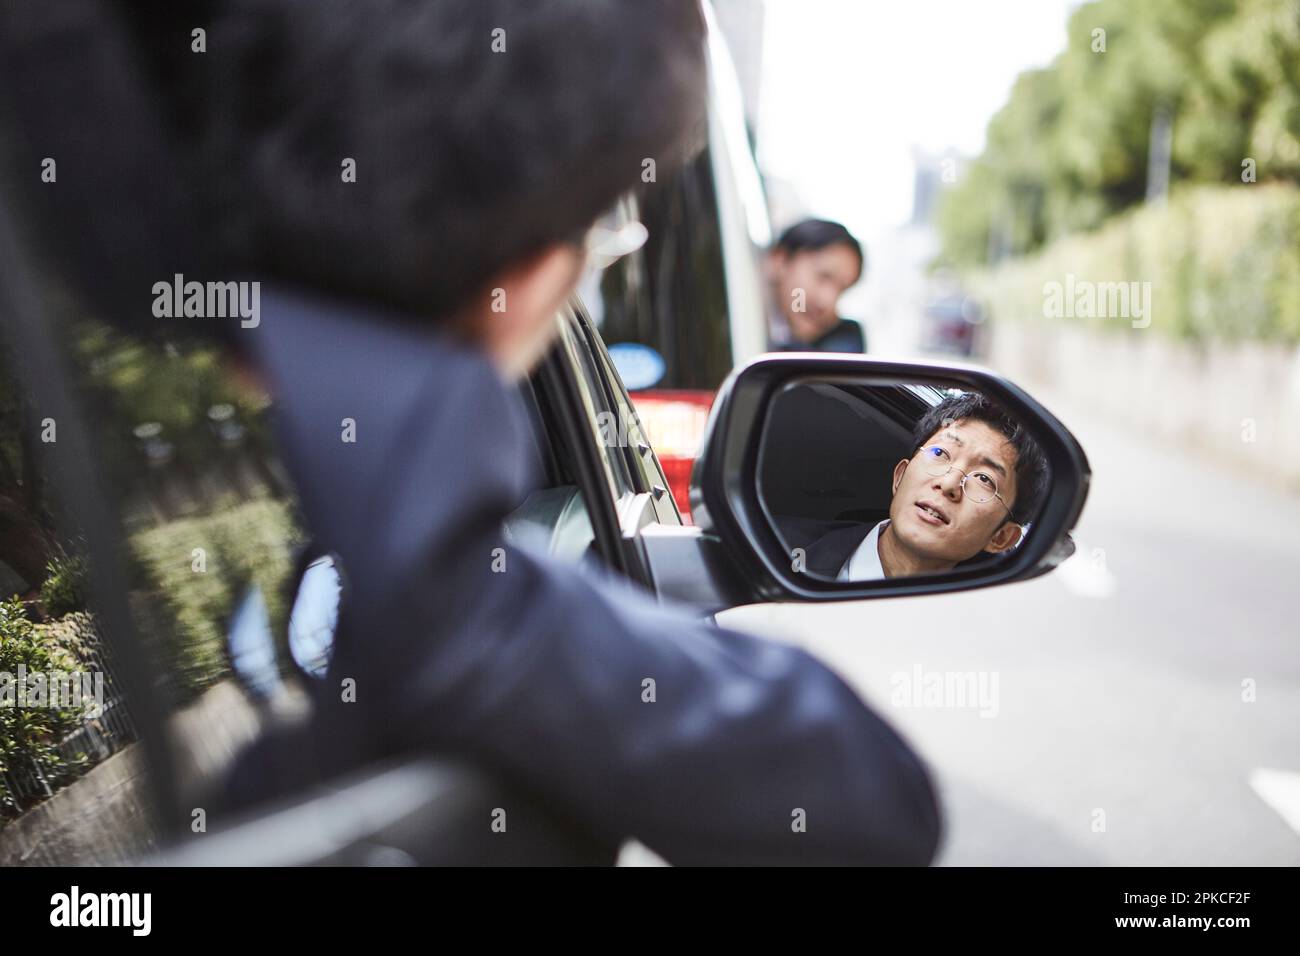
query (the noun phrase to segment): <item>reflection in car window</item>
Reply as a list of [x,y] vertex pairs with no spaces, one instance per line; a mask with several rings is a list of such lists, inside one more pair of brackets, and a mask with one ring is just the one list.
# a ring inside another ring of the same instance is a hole
[[[526,413],[534,456],[534,483],[505,520],[503,532],[507,541],[517,543],[530,539],[532,544],[561,560],[572,561],[599,560],[602,556],[595,544],[586,498],[579,487],[572,450],[568,446],[564,430],[555,426],[554,415],[559,414],[546,400],[545,387],[539,374],[521,385],[520,394]],[[557,353],[562,352],[563,345],[556,345]]]
[[[237,382],[214,349],[190,344],[144,344],[92,322],[78,322],[60,335],[96,458],[85,479],[101,486],[121,516],[130,609],[157,676],[155,691],[171,708],[180,791],[196,809],[235,754],[258,731],[258,718],[230,670],[226,636],[234,627],[246,649],[285,629],[295,551],[304,538],[284,473],[275,458],[266,397]],[[89,561],[79,529],[64,521],[58,495],[44,480],[43,441],[58,440],[53,430],[75,424],[43,422],[7,368],[0,377],[0,496],[13,519],[0,534],[0,582],[8,599],[0,608],[5,664],[85,672],[102,683],[102,708],[42,712],[34,734],[0,708],[0,861],[7,860],[6,835],[34,825],[32,813],[62,789],[77,788],[75,799],[56,804],[39,818],[45,855],[34,863],[121,863],[153,846],[131,702],[125,699],[84,581]],[[74,815],[58,807],[81,807]]]
[[942,389],[934,386],[909,383],[902,387],[931,406],[939,405],[946,397],[959,391],[948,388]]
[[649,232],[644,247],[612,264],[601,276],[598,304],[588,303],[605,343],[638,342],[654,348],[665,359],[666,373],[656,388],[715,389],[732,369],[732,350],[722,246],[710,154],[706,148],[686,167],[647,186],[636,197],[636,213]]

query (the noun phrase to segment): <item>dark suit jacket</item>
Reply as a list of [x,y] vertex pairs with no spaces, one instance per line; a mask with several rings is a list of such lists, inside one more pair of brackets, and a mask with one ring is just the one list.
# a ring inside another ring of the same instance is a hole
[[[611,841],[632,835],[673,863],[927,863],[935,853],[940,828],[936,799],[925,769],[900,737],[830,670],[801,649],[708,626],[690,614],[662,606],[622,580],[599,580],[505,543],[500,526],[529,486],[523,410],[483,356],[434,337],[316,303],[263,293],[261,325],[251,337],[277,397],[278,427],[307,519],[320,544],[339,555],[350,587],[320,709],[320,731],[339,768],[421,748],[463,756],[525,785]],[[337,689],[346,677],[356,681],[356,703],[342,703]],[[343,418],[355,422],[355,443],[340,441]],[[646,678],[655,680],[656,702],[641,699]],[[496,548],[505,548],[505,573],[492,570]],[[802,810],[807,832],[791,828]]]
[[[808,571],[832,579],[836,578],[845,564],[878,522],[824,521],[784,517],[778,517],[776,521],[780,532],[790,547],[802,547],[805,551],[805,566]],[[980,552],[972,557],[959,562],[954,566],[960,570],[990,565],[999,560],[998,556]]]
[[781,516],[776,519],[778,529],[790,548],[802,548],[805,553],[805,568],[808,572],[832,579],[836,578],[844,565],[875,526],[877,522],[834,521],[819,521]]
[[837,577],[840,571],[875,527],[875,523],[844,522],[842,526],[831,528],[821,537],[808,546],[808,569],[826,569],[817,571],[831,578]]
[[793,342],[783,346],[783,350],[792,351],[813,351],[847,353],[866,353],[865,333],[861,324],[851,320],[840,318],[837,324],[817,339],[810,343]]

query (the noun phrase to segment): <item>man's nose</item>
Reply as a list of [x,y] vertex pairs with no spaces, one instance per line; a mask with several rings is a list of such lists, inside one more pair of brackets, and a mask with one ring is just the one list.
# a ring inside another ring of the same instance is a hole
[[953,467],[945,475],[935,478],[933,487],[946,497],[952,500],[956,500],[960,497],[962,490],[962,475]]

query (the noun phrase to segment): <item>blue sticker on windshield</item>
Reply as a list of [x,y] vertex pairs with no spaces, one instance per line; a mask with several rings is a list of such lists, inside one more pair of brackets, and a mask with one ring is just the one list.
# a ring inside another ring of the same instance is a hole
[[609,355],[625,386],[630,391],[634,391],[651,388],[663,378],[666,368],[664,360],[656,350],[645,345],[637,343],[620,343],[608,347]]

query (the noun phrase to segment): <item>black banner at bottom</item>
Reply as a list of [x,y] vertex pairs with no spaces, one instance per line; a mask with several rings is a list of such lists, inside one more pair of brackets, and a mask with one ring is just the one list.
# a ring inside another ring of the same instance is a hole
[[982,940],[1133,938],[1150,943],[1203,939],[1225,944],[1263,937],[1295,940],[1299,928],[1295,869],[1001,869],[722,871],[554,869],[546,870],[372,868],[368,869],[140,869],[12,869],[0,871],[6,946],[37,936],[75,934],[78,941],[155,939],[199,944],[339,941],[407,928],[418,935],[434,927],[476,927],[493,935],[513,929],[577,937],[599,925],[602,939],[622,921],[634,935],[678,921],[707,922],[738,937],[781,929],[819,931],[842,926],[856,932],[922,931],[926,943],[967,938],[976,930]]

